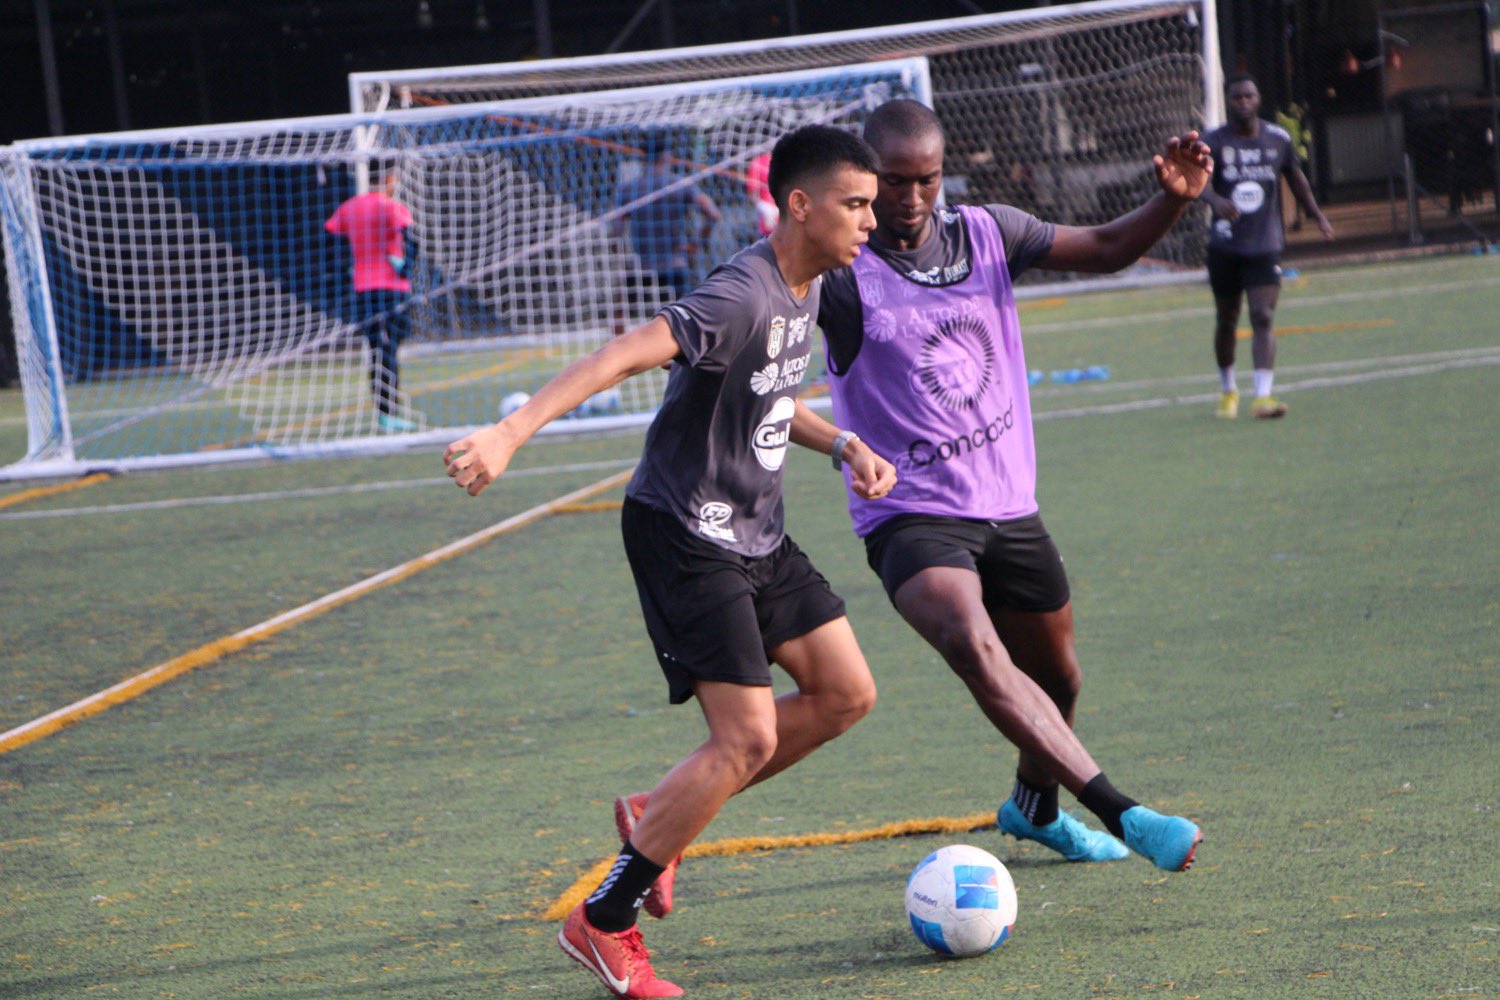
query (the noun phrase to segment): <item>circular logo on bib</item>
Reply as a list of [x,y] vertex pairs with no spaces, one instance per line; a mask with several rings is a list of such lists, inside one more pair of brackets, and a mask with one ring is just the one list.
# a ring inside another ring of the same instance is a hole
[[947,410],[966,410],[977,404],[994,379],[995,350],[988,326],[977,317],[964,316],[940,324],[926,339],[912,373],[913,380],[929,397]]
[[776,471],[782,468],[789,438],[790,424],[795,408],[795,401],[790,397],[779,397],[753,433],[752,446],[757,460],[761,466],[770,471]]
[[1231,195],[1231,199],[1237,209],[1243,214],[1251,214],[1261,208],[1265,200],[1265,192],[1260,183],[1249,181],[1242,181],[1235,186]]

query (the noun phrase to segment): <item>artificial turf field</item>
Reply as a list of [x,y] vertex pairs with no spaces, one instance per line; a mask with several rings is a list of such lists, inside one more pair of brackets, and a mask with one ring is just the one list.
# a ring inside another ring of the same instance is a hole
[[[1190,873],[1166,875],[1137,858],[1099,867],[1068,865],[989,830],[736,853],[687,861],[672,917],[644,927],[660,973],[700,997],[1483,997],[1500,995],[1500,763],[1495,705],[1500,613],[1500,260],[1492,256],[1307,273],[1283,292],[1278,389],[1292,409],[1282,422],[1215,421],[1208,290],[1196,286],[1038,300],[1022,307],[1033,368],[1109,365],[1109,382],[1036,387],[1042,509],[1070,567],[1085,681],[1077,729],[1118,786],[1150,806],[1194,818],[1208,837]],[[666,706],[610,510],[551,515],[251,645],[59,732],[0,753],[0,997],[603,997],[598,984],[561,955],[541,914],[614,847],[613,796],[648,786],[704,735],[696,708]],[[45,497],[29,482],[0,483],[0,732],[620,470],[640,438],[537,442],[519,456],[516,474],[473,500],[442,480],[439,453],[135,475]],[[880,689],[880,705],[855,729],[790,772],[731,801],[704,840],[853,834],[906,820],[990,812],[1009,791],[1015,756],[929,649],[895,617],[851,533],[827,458],[792,450],[788,468],[789,529],[845,598]],[[905,875],[929,850],[961,839],[990,849],[1011,868],[1021,904],[1013,939],[979,960],[940,961],[915,943],[900,907]],[[0,393],[0,461],[20,457],[19,393]]]

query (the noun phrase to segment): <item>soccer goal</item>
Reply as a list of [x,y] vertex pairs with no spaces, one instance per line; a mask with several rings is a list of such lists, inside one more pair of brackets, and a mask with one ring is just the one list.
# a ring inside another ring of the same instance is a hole
[[[355,110],[429,106],[807,68],[922,54],[930,59],[933,108],[942,116],[948,136],[945,197],[952,202],[1012,204],[1057,224],[1090,225],[1105,222],[1135,207],[1155,190],[1150,160],[1170,135],[1222,122],[1222,81],[1214,0],[1102,0],[1040,9],[733,44],[493,65],[351,74],[350,99]],[[1206,216],[1191,212],[1142,262],[1112,282],[1133,282],[1201,273]],[[1044,284],[1068,279],[1056,273],[1038,272],[1023,279]]]
[[[659,272],[645,266],[617,222],[676,187],[695,184],[720,207],[711,245],[693,261],[699,275],[760,235],[752,163],[790,128],[818,122],[857,129],[870,109],[896,96],[931,100],[924,58],[696,82],[392,112],[23,142],[0,150],[0,207],[29,432],[28,455],[0,477],[60,475],[98,467],[126,468],[379,450],[444,439],[494,421],[505,397],[535,389],[568,362],[653,314],[672,297]],[[412,287],[408,295],[379,299],[375,310],[353,290],[349,245],[324,229],[344,201],[379,182],[413,217],[396,259]],[[643,422],[656,409],[666,376],[656,371],[631,380],[550,429],[595,429]],[[394,319],[404,331],[394,412],[372,376],[381,356],[368,332]],[[622,203],[621,187],[642,171],[644,149],[669,149],[676,181]]]

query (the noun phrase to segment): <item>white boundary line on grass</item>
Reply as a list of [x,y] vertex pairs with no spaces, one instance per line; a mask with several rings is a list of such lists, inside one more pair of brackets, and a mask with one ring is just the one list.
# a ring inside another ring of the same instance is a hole
[[[1286,296],[1279,301],[1278,312],[1303,308],[1354,302],[1364,302],[1423,294],[1435,294],[1500,285],[1500,276],[1488,278],[1447,282],[1403,288],[1374,288],[1355,291],[1306,296]],[[1023,333],[1027,335],[1117,326],[1122,327],[1158,322],[1176,322],[1186,318],[1212,317],[1216,311],[1213,306],[1198,306],[1149,313],[1137,313],[1068,321],[1044,322],[1030,322],[1023,324]]]
[[292,626],[315,618],[341,605],[412,576],[454,556],[461,555],[499,535],[545,517],[559,508],[625,483],[634,469],[625,469],[585,487],[532,508],[427,553],[241,631],[206,644],[127,679],[111,687],[0,734],[0,756],[35,741],[116,705],[130,700],[173,679],[268,638]]
[[[1500,346],[1309,364],[1279,369],[1278,391],[1284,393],[1343,386],[1500,364]],[[0,522],[176,509],[197,506],[260,502],[429,486],[449,483],[447,476],[241,494],[181,498],[36,511],[0,512]],[[1034,412],[1035,421],[1124,413],[1182,405],[1198,405],[1219,400],[1218,389],[1181,395],[1164,395],[1146,399],[1084,405],[1065,409]],[[1174,386],[1202,386],[1208,376],[1192,375],[1130,381],[1087,383],[1056,390],[1038,386],[1032,396],[1054,400],[1058,396],[1139,390],[1167,390]],[[634,466],[635,458],[522,469],[506,472],[506,479]],[[1299,375],[1312,377],[1289,381]]]

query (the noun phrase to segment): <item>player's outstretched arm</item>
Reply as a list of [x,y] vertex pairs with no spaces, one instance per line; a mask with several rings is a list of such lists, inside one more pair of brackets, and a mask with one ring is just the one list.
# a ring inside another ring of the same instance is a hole
[[1170,230],[1187,206],[1202,194],[1212,174],[1213,164],[1207,145],[1200,140],[1195,130],[1168,140],[1163,153],[1152,158],[1160,191],[1140,207],[1110,222],[1094,227],[1056,227],[1052,249],[1038,264],[1051,269],[1092,273],[1110,273],[1133,263]]
[[[850,468],[851,484],[857,495],[865,499],[878,499],[887,495],[897,482],[896,468],[888,461],[874,452],[860,439],[852,437],[844,447],[840,460]],[[841,433],[838,428],[824,419],[798,399],[790,428],[790,435],[792,442],[823,454],[830,454]]]
[[515,452],[545,424],[575,408],[587,398],[634,375],[665,364],[677,356],[680,350],[665,320],[657,316],[643,326],[608,341],[596,351],[571,363],[540,389],[528,402],[498,423],[451,443],[443,453],[448,475],[472,496],[477,495],[504,472]]

